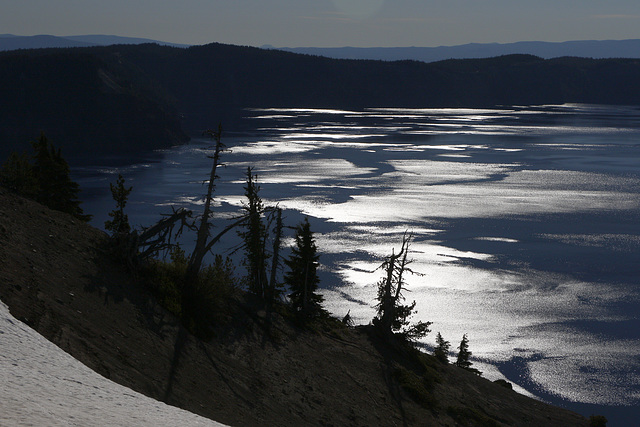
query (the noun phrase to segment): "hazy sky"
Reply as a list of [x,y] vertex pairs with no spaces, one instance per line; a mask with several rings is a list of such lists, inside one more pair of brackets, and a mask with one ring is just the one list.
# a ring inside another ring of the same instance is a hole
[[177,43],[200,44],[215,42],[258,46],[269,44],[279,47],[400,46],[434,46],[492,42],[594,40],[640,38],[640,0],[245,0],[0,0],[0,32],[21,35],[49,34],[58,35],[104,34],[148,38]]

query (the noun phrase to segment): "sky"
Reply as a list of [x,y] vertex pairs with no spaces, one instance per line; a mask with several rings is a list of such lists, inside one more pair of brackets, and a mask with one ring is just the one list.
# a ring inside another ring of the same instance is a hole
[[523,41],[618,40],[640,38],[640,0],[357,0],[60,0],[0,0],[0,32],[21,35],[51,34],[58,36],[100,34],[147,38],[174,43],[201,44],[216,42],[254,46],[271,45],[277,47],[335,47],[350,46],[361,47],[448,46],[470,43],[505,43]]

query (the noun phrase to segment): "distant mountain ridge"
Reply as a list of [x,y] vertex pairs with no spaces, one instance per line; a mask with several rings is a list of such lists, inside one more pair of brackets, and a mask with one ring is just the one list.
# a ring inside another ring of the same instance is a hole
[[20,36],[9,34],[0,34],[0,51],[6,51],[22,49],[57,48],[104,46],[119,44],[136,44],[153,43],[161,45],[176,47],[187,47],[190,45],[172,43],[144,38],[137,38],[108,35],[88,35],[66,36],[63,37],[50,35]]
[[[425,62],[433,62],[450,59],[472,59],[487,58],[512,54],[530,54],[546,59],[568,56],[599,59],[610,58],[640,58],[640,39],[629,39],[625,40],[586,40],[558,42],[524,41],[512,43],[472,43],[460,45],[432,47],[371,47],[367,48],[357,47],[284,47],[278,48],[264,44],[263,49],[279,50],[338,59],[362,59],[392,61],[405,60],[415,60]],[[118,44],[138,44],[153,43],[166,46],[186,48],[191,45],[174,43],[150,39],[97,34],[89,35],[61,36],[45,35],[21,36],[10,34],[0,34],[0,51],[24,49],[106,46]]]
[[530,54],[546,59],[569,56],[599,59],[608,58],[640,58],[640,39],[631,39],[627,40],[608,40],[600,41],[594,40],[559,42],[549,42],[527,41],[503,44],[495,43],[480,44],[475,43],[453,46],[427,47],[378,47],[366,48],[350,47],[328,48],[303,47],[291,48],[276,48],[269,46],[263,46],[263,48],[283,50],[291,52],[315,55],[338,59],[362,59],[391,61],[404,60],[415,60],[425,62],[433,62],[450,59],[470,59],[487,58],[512,54]]

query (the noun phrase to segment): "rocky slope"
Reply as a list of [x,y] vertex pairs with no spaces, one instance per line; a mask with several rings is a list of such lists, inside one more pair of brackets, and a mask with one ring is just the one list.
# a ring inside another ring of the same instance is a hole
[[8,305],[13,315],[29,325],[73,356],[104,376],[154,398],[230,425],[351,425],[356,426],[435,425],[586,426],[589,422],[579,415],[526,397],[451,365],[442,365],[429,356],[417,357],[410,351],[386,346],[367,328],[349,329],[334,322],[319,325],[312,331],[300,329],[281,316],[274,315],[271,329],[266,328],[266,317],[247,296],[239,295],[229,301],[231,316],[216,328],[216,336],[209,342],[203,342],[186,332],[172,316],[160,307],[124,268],[110,259],[104,249],[107,239],[105,234],[64,214],[53,211],[0,189],[0,299]]

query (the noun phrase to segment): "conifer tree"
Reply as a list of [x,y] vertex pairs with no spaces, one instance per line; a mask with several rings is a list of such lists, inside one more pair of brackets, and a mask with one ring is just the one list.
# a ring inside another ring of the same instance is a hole
[[417,274],[408,267],[412,261],[408,257],[411,235],[404,233],[401,248],[397,255],[393,249],[390,256],[386,257],[380,267],[384,272],[384,277],[378,282],[377,309],[377,315],[373,322],[388,339],[397,334],[408,340],[416,340],[425,336],[430,332],[429,327],[432,322],[424,322],[420,321],[414,324],[410,324],[409,319],[415,312],[415,301],[407,305],[401,303],[404,301],[403,290],[406,284],[404,277],[406,273]]
[[12,152],[9,157],[0,170],[0,184],[5,187],[14,192],[25,197],[35,199],[39,191],[38,183],[34,174],[33,167],[29,160],[29,156],[25,153],[19,154],[16,152]]
[[259,195],[260,188],[257,183],[257,176],[252,173],[252,169],[247,167],[245,193],[247,200],[243,207],[246,212],[245,230],[238,233],[244,242],[245,260],[249,290],[262,299],[265,299],[265,291],[268,287],[267,274],[267,263],[266,265],[267,256],[265,247],[267,234],[265,225],[263,221],[264,208],[263,203]]
[[449,341],[444,340],[439,331],[436,337],[436,346],[434,350],[434,356],[441,362],[447,364],[448,362],[448,356],[450,345]]
[[116,209],[108,214],[112,219],[105,222],[105,228],[107,231],[111,231],[113,236],[128,234],[131,230],[127,215],[124,213],[124,209],[128,200],[128,197],[132,190],[132,187],[126,188],[124,184],[126,182],[120,173],[115,186],[110,182],[110,188],[114,201],[116,201]]
[[48,140],[43,132],[39,139],[32,143],[35,152],[33,169],[35,177],[39,185],[39,190],[35,200],[53,209],[70,214],[83,221],[90,221],[91,215],[85,215],[80,207],[80,202],[78,199],[78,194],[80,190],[79,185],[70,179],[70,169],[67,162],[62,158],[60,149],[56,149]]
[[320,281],[317,272],[319,256],[317,250],[314,237],[307,217],[303,222],[297,226],[295,234],[295,245],[292,249],[292,255],[284,262],[289,270],[284,277],[285,284],[288,286],[291,292],[289,296],[294,311],[305,317],[309,317],[323,313],[321,305],[323,301],[323,297],[316,292]]
[[471,367],[472,363],[469,359],[472,353],[469,349],[468,343],[468,339],[466,334],[464,334],[462,339],[458,348],[459,350],[455,364],[459,367],[477,374],[479,375],[482,373],[476,369]]
[[70,214],[83,221],[89,221],[92,217],[83,213],[78,199],[79,185],[70,179],[70,169],[68,163],[62,158],[60,149],[55,149],[42,132],[38,140],[32,142],[34,153],[31,164],[26,155],[12,154],[0,172],[0,179],[1,183],[19,194],[33,199],[49,208]]

